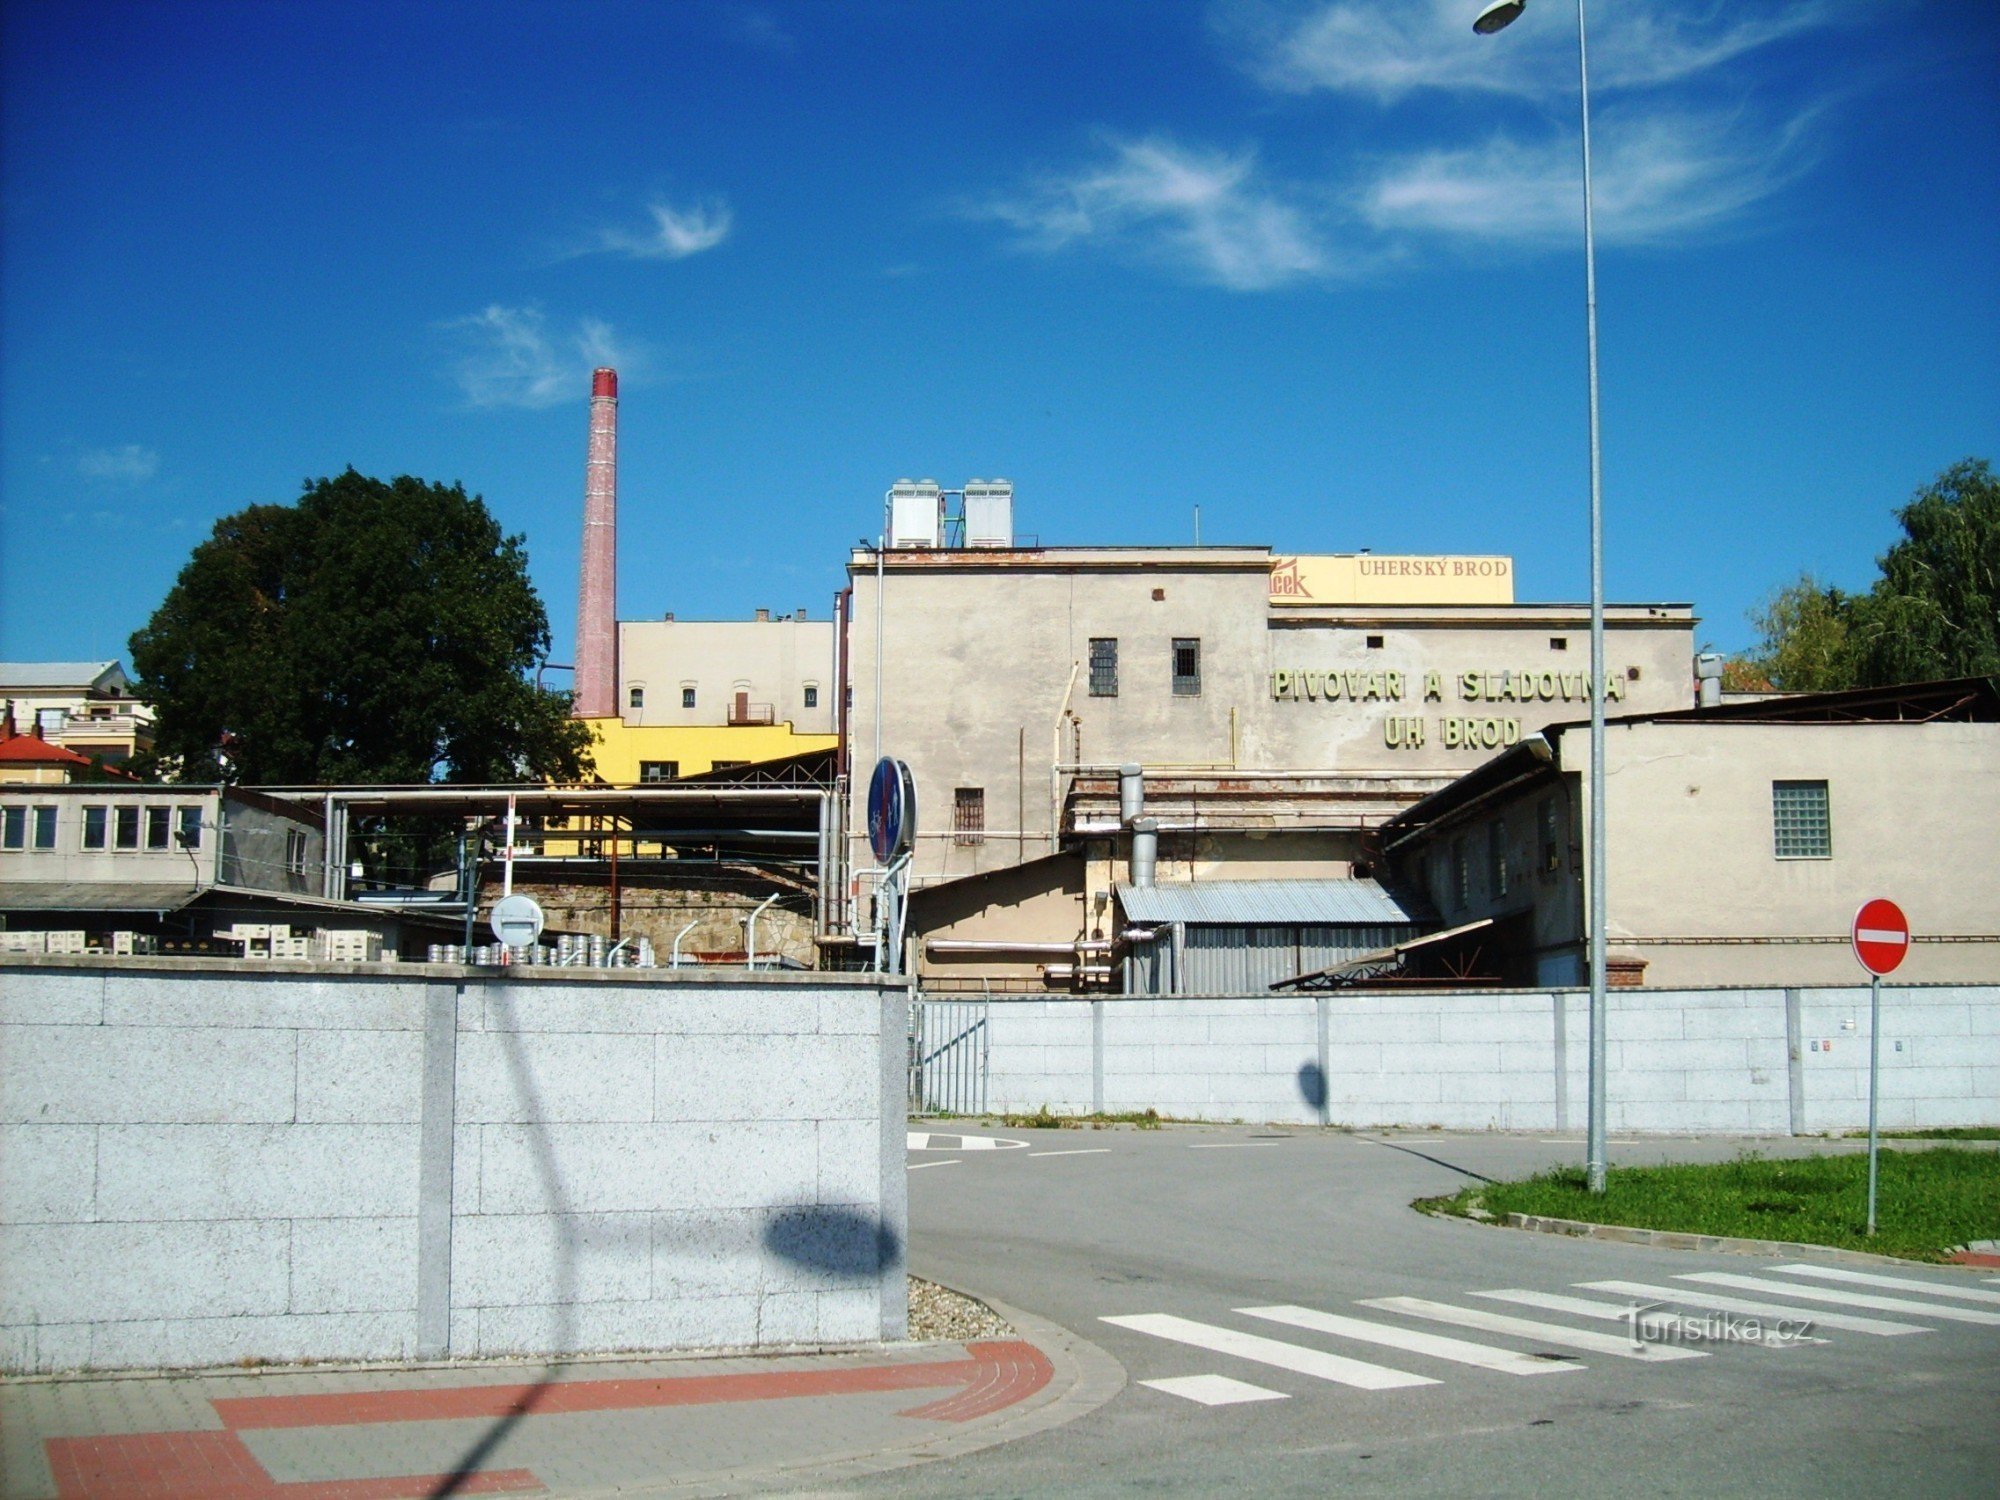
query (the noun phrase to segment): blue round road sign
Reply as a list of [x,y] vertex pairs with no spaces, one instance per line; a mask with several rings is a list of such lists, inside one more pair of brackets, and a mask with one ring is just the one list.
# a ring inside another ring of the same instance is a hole
[[878,861],[885,864],[910,848],[916,832],[916,799],[913,779],[906,763],[885,756],[879,761],[871,778],[867,803],[870,846]]

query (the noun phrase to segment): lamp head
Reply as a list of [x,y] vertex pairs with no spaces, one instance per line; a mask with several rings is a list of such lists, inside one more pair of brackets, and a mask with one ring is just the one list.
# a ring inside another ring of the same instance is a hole
[[1488,35],[1505,28],[1521,15],[1525,7],[1526,0],[1495,0],[1484,7],[1473,23],[1474,32],[1483,35]]

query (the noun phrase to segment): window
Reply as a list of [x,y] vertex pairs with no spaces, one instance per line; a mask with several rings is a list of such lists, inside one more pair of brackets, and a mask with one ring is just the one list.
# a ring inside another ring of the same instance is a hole
[[132,805],[119,805],[114,810],[114,840],[116,848],[122,850],[136,850],[139,845],[139,807]]
[[983,843],[985,826],[984,805],[984,789],[979,787],[961,787],[955,789],[953,812],[953,841],[959,845],[975,845]]
[[146,821],[146,846],[148,850],[164,850],[170,847],[171,808],[164,806],[149,806],[145,809]]
[[1549,641],[1550,650],[1561,651],[1567,651],[1569,643],[1566,637],[1551,637]]
[[1367,635],[1366,640],[1366,649],[1383,649],[1385,639],[1382,635]]
[[201,808],[197,806],[182,806],[177,809],[178,819],[177,842],[182,848],[190,850],[199,849],[201,844]]
[[628,707],[632,710],[641,710],[644,706],[645,691],[643,685],[633,685],[628,690]]
[[53,850],[56,846],[58,818],[56,806],[44,805],[33,808],[32,847],[39,850]]
[[642,760],[639,764],[639,779],[642,784],[668,782],[679,778],[680,772],[679,762],[675,760],[660,760],[646,761]]
[[1177,696],[1198,696],[1200,692],[1200,642],[1198,638],[1176,638],[1172,645],[1172,693]]
[[1558,835],[1557,809],[1555,798],[1546,798],[1538,805],[1538,821],[1542,858],[1542,874],[1544,879],[1553,879],[1561,866],[1561,853]]
[[1118,643],[1116,638],[1091,638],[1089,642],[1089,695],[1095,697],[1116,697],[1118,693],[1117,667],[1118,663]]
[[684,710],[696,708],[696,688],[692,686],[683,686],[681,692],[681,706]]
[[817,709],[819,702],[819,687],[814,684],[806,684],[803,689],[803,706],[807,709]]
[[85,807],[82,836],[82,848],[89,850],[104,850],[107,846],[107,808],[101,805]]
[[743,768],[750,763],[746,760],[718,760],[713,761],[711,769],[715,771],[725,771]]
[[303,830],[291,829],[286,832],[286,843],[285,866],[288,875],[301,878],[305,875],[307,849],[307,838]]
[[0,847],[11,850],[24,849],[26,844],[27,807],[11,805],[0,811]]
[[1774,852],[1777,858],[1831,858],[1830,815],[1827,781],[1813,781],[1774,781],[1773,786]]
[[1507,896],[1508,890],[1505,831],[1502,823],[1496,822],[1489,825],[1488,837],[1489,885],[1491,895],[1496,898]]

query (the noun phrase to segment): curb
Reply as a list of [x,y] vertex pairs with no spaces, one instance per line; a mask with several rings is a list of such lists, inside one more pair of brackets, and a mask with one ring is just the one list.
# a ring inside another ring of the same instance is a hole
[[1855,1264],[1944,1269],[1979,1269],[1962,1263],[1922,1261],[1808,1243],[1773,1241],[1655,1230],[1510,1212],[1503,1218],[1507,1228],[1682,1251],[1707,1251],[1770,1257],[1811,1257]]
[[576,1498],[668,1494],[690,1497],[729,1496],[858,1478],[955,1458],[1060,1426],[1087,1415],[1116,1397],[1128,1383],[1124,1367],[1103,1350],[1064,1327],[988,1296],[981,1296],[933,1276],[924,1277],[938,1285],[984,1304],[1013,1325],[1018,1337],[1034,1345],[1051,1363],[1056,1374],[1041,1391],[968,1431],[909,1439],[883,1447],[828,1454],[789,1466],[747,1468],[623,1485],[615,1490],[587,1492]]

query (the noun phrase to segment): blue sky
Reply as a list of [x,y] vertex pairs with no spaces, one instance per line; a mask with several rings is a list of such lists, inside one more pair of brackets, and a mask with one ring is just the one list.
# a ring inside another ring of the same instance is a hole
[[[462,482],[526,539],[562,662],[571,657],[590,366],[621,370],[621,616],[746,617],[758,605],[825,616],[849,545],[878,530],[882,491],[898,476],[1013,478],[1019,529],[1050,545],[1189,542],[1263,542],[1280,549],[1512,553],[1524,600],[1585,597],[1586,443],[1574,7],[1541,0],[1501,36],[1474,37],[1475,0],[754,4],[260,3],[9,0],[0,13],[0,654],[12,660],[119,657],[215,518],[344,468]],[[2000,450],[2000,20],[1988,4],[1603,0],[1591,12],[1608,585],[1613,601],[1692,601],[1721,648],[1748,644],[1747,608],[1802,570],[1861,587],[1895,531],[1890,511],[1950,462]]]

